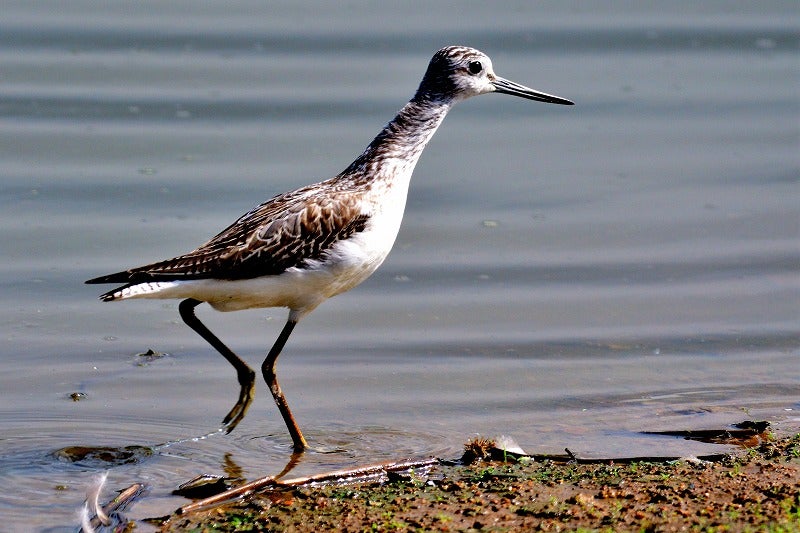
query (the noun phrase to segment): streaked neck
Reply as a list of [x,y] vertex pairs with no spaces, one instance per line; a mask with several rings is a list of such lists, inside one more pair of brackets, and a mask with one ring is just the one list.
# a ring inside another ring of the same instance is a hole
[[391,180],[400,179],[408,180],[425,147],[442,122],[450,108],[449,103],[426,100],[419,100],[415,98],[404,106],[393,120],[388,123],[355,161],[339,175],[358,182],[385,179]]

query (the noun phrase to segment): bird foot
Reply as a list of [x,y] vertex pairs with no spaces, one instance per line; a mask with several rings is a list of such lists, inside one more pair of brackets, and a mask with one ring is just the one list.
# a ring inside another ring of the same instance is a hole
[[239,397],[236,403],[230,411],[224,418],[222,422],[222,427],[226,433],[230,433],[239,423],[244,417],[254,397],[255,391],[254,379],[248,383],[243,383],[241,387]]

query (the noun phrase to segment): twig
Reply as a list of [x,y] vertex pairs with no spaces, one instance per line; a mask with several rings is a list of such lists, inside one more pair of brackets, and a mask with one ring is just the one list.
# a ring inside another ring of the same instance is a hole
[[177,509],[176,513],[179,515],[218,505],[234,499],[242,498],[256,491],[271,485],[275,485],[276,481],[274,476],[266,476],[240,486],[192,503]]
[[118,513],[123,510],[138,497],[144,493],[146,489],[144,485],[140,483],[135,483],[123,490],[114,498],[105,505],[96,509],[96,515],[88,520],[88,529],[86,526],[82,527],[82,531],[91,531],[101,526],[109,526],[112,522],[110,517],[118,518]]
[[389,461],[361,467],[330,472],[309,476],[295,478],[278,482],[277,485],[281,487],[295,487],[315,483],[345,483],[359,481],[365,481],[373,477],[379,477],[385,475],[390,472],[396,472],[418,468],[427,468],[438,464],[439,460],[435,458],[430,458],[423,460],[393,461]]
[[[608,464],[612,463],[621,464],[625,464],[645,462],[654,463],[666,463],[685,459],[685,457],[677,456],[651,456],[596,458],[580,458],[571,453],[569,454],[536,454],[529,456],[539,463],[547,460],[556,463],[598,464]],[[731,455],[728,453],[713,454],[698,456],[696,458],[704,461],[713,462],[718,462],[723,460]]]
[[389,461],[365,466],[284,480],[276,480],[274,476],[267,476],[202,500],[197,501],[177,509],[176,514],[181,515],[216,506],[248,495],[263,489],[279,490],[297,487],[310,484],[343,483],[363,482],[373,478],[379,478],[386,475],[390,472],[395,472],[418,468],[428,468],[438,464],[439,460],[435,458],[431,458],[423,460]]

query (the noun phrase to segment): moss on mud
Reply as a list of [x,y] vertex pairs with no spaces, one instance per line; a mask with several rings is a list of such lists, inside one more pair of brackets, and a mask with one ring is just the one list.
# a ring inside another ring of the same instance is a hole
[[480,461],[467,465],[440,465],[424,475],[395,476],[389,483],[299,488],[283,492],[270,492],[189,516],[174,515],[160,524],[161,531],[270,531],[303,532],[333,531],[378,532],[413,531],[715,531],[750,531],[789,532],[800,531],[800,434],[764,444],[712,463],[695,461],[582,464],[530,460]]

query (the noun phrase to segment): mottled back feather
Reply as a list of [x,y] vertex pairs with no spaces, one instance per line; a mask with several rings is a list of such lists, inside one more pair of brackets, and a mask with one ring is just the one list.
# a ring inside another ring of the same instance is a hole
[[369,217],[361,213],[354,194],[331,193],[321,194],[317,188],[307,187],[272,198],[244,215],[213,238],[193,251],[177,257],[90,280],[86,283],[136,283],[210,278],[231,280],[246,279],[270,275],[277,275],[292,267],[304,267],[309,260],[321,259],[333,244],[363,230]]

